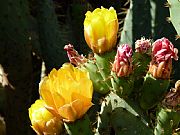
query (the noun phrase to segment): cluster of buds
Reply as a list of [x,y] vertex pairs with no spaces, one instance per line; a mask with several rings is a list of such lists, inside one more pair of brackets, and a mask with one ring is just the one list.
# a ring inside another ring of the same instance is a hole
[[153,76],[153,77],[161,79],[169,79],[172,69],[172,59],[177,60],[178,60],[178,55],[177,57],[178,51],[169,40],[165,38],[162,38],[157,40],[153,43],[152,54],[152,61],[150,62],[149,71]]

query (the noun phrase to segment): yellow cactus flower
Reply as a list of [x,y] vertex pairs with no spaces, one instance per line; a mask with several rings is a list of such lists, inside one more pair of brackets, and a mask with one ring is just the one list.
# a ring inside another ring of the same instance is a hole
[[62,130],[62,126],[63,124],[61,120],[53,116],[45,107],[46,105],[44,101],[39,99],[40,100],[35,100],[37,101],[33,104],[31,106],[29,109],[29,115],[32,125],[33,130],[39,135],[49,134],[52,135],[56,135],[60,134],[60,133]]
[[69,63],[65,63],[67,64],[63,64],[63,65],[59,70],[53,69],[48,76],[44,78],[42,82],[40,84],[40,93],[42,97],[45,101],[47,105],[47,107],[46,108],[56,116],[61,118],[63,121],[68,122],[72,122],[82,117],[92,105],[92,95],[93,91],[92,82],[89,78],[89,75],[87,71],[76,68],[72,65]]
[[103,53],[110,50],[116,45],[118,29],[118,21],[116,12],[113,7],[111,7],[108,9],[101,7],[101,10],[100,8],[96,8],[93,12],[88,11],[85,15],[86,15],[86,17],[84,21],[84,33],[85,39],[89,47],[96,53]]

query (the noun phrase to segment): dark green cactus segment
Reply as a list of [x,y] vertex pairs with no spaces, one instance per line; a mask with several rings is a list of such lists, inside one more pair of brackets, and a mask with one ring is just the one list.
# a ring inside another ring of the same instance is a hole
[[179,111],[175,111],[175,110],[161,108],[157,114],[157,124],[155,128],[154,133],[156,135],[169,135],[173,134],[176,128],[178,128],[178,126],[180,122],[180,113]]
[[130,1],[130,6],[127,12],[124,23],[123,29],[121,35],[120,44],[128,44],[132,45],[133,41],[133,35],[132,31],[133,27],[132,21],[133,17],[133,13],[132,8],[133,8],[132,1]]
[[110,75],[111,71],[112,66],[111,68],[111,63],[113,63],[115,55],[116,55],[116,52],[114,51],[110,51],[112,52],[107,52],[103,54],[99,55],[100,54],[95,54],[94,56],[96,60],[96,64],[99,70],[99,71],[101,74],[104,80],[106,80],[108,86],[111,87],[112,87],[111,83],[111,79]]
[[160,102],[164,96],[164,95],[167,91],[170,83],[170,80],[162,80],[154,78],[151,74],[147,73],[147,75],[145,76],[143,85],[141,90],[140,101],[139,99],[140,103],[140,104],[143,109],[149,109],[153,107],[159,103],[157,102]]
[[133,73],[134,77],[140,77],[146,74],[147,70],[148,70],[148,66],[151,60],[151,59],[150,55],[146,54],[143,54],[136,52],[133,54],[133,68],[134,72]]
[[59,26],[53,3],[53,1],[49,0],[38,0],[37,2],[36,0],[37,12],[37,20],[39,28],[39,39],[41,46],[43,60],[45,61],[45,64],[47,72],[49,72],[54,68],[60,68],[63,63],[67,60],[66,53],[64,50],[64,45],[66,44],[63,40],[62,36],[59,30],[60,29]]
[[[151,6],[150,5],[150,1],[148,0],[130,0],[130,8],[128,10],[125,20],[123,30],[121,36],[120,44],[129,43],[127,44],[133,45],[132,48],[134,49],[134,43],[136,39],[140,39],[142,37],[140,36],[150,37],[151,35],[151,17],[150,10]],[[142,10],[139,10],[140,9]]]
[[172,23],[178,34],[179,36],[180,34],[180,15],[177,15],[177,13],[180,13],[180,1],[178,0],[168,0],[169,4],[170,16],[170,20]]
[[91,79],[93,83],[93,87],[96,92],[103,94],[105,94],[109,92],[111,88],[108,86],[100,73],[100,72],[97,66],[95,61],[91,60],[88,61],[88,62],[84,64],[84,66],[87,70],[89,72],[90,78]]
[[[152,134],[152,130],[148,125],[147,118],[142,111],[139,106],[132,101],[127,101],[121,98],[117,95],[114,93],[112,92],[108,94],[108,95],[104,100],[101,107],[101,111],[98,117],[97,135],[103,135],[101,134],[109,135],[112,131],[113,129],[115,132],[115,134],[129,134],[133,132],[133,131],[138,133],[137,134],[143,133]],[[127,131],[123,132],[125,131],[122,129],[127,129]],[[128,121],[127,123],[125,122]]]
[[122,108],[117,108],[112,112],[111,119],[112,126],[115,131],[116,135],[136,135],[134,134],[141,135],[153,135],[152,129],[151,129],[144,124],[140,119],[140,117],[137,117],[133,115],[133,114]]
[[111,72],[112,78],[111,80],[113,88],[113,91],[119,95],[121,97],[125,97],[129,95],[130,95],[133,90],[134,84],[134,79],[132,75],[131,75],[127,77],[117,77],[115,73],[113,72]]
[[87,115],[86,115],[80,119],[75,121],[76,122],[70,123],[64,123],[65,128],[68,134],[71,135],[93,135],[92,129],[91,129],[90,125],[90,121]]

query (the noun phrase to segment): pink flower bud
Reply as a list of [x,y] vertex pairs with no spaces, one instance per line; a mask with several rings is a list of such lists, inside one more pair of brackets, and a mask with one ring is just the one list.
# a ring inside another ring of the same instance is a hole
[[141,39],[136,41],[135,44],[136,53],[137,52],[142,53],[148,53],[149,50],[151,46],[151,43],[149,39],[146,39],[142,37]]
[[164,38],[162,38],[157,40],[153,43],[152,54],[153,60],[154,60],[158,63],[160,63],[162,61],[166,61],[171,58],[175,58],[173,59],[178,60],[178,55],[177,57],[178,51],[176,47],[175,49],[173,45],[168,39]]
[[67,46],[66,44],[64,48],[67,52],[67,54],[70,61],[70,63],[74,64],[76,66],[80,66],[78,65],[82,64],[86,62],[86,58],[82,55],[79,55],[77,51],[74,49],[73,45],[69,44]]
[[178,60],[178,51],[176,47],[175,49],[173,45],[168,39],[164,38],[162,38],[157,40],[153,43],[152,54],[152,60],[149,67],[149,74],[150,72],[153,76],[153,77],[161,79],[169,79],[171,74],[172,68],[172,58],[176,60]]
[[132,71],[132,48],[127,44],[123,44],[123,45],[118,47],[117,50],[117,54],[116,54],[114,62],[112,66],[112,71],[115,72],[118,77],[128,76]]

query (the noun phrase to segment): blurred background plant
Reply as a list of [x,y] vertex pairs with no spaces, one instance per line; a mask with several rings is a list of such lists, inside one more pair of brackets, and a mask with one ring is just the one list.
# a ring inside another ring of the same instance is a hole
[[[5,118],[6,126],[6,135],[30,135],[35,134],[30,127],[30,121],[28,117],[28,109],[35,100],[39,98],[39,84],[42,74],[46,75],[54,68],[58,69],[63,63],[68,61],[66,54],[64,50],[64,45],[72,43],[79,53],[88,56],[91,51],[86,44],[84,37],[84,33],[83,24],[86,11],[92,11],[96,8],[102,6],[106,8],[113,7],[115,8],[118,15],[119,29],[117,43],[126,43],[131,44],[133,49],[135,48],[135,41],[143,36],[155,40],[162,37],[167,37],[174,44],[176,48],[180,49],[180,41],[174,28],[171,21],[168,7],[172,7],[170,0],[168,4],[166,0],[157,1],[153,0],[116,0],[112,1],[88,0],[53,0],[55,1],[49,0],[3,0],[0,5],[0,63],[2,67],[1,70],[1,82],[2,86],[0,89],[0,113]],[[173,75],[171,79],[172,87],[176,81],[180,79],[180,66],[179,62],[173,63]],[[177,8],[178,10],[180,8],[177,0]],[[5,127],[3,122],[3,123],[1,127]]]

